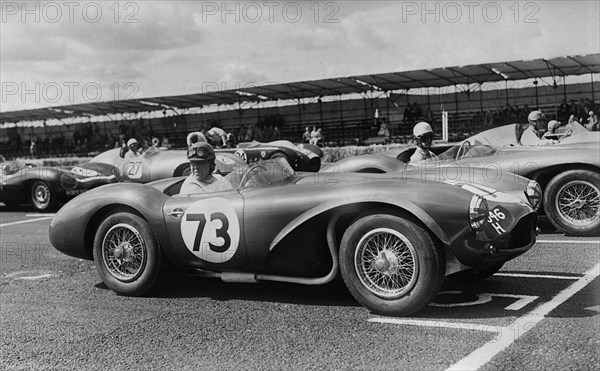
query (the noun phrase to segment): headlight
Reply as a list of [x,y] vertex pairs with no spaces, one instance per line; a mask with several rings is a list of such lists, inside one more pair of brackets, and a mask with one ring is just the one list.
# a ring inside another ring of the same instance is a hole
[[534,209],[537,210],[540,208],[542,201],[542,191],[539,183],[534,180],[530,180],[527,185],[526,194],[527,198]]
[[486,200],[481,197],[477,195],[473,195],[470,202],[469,209],[469,219],[471,228],[475,231],[479,231],[482,230],[486,222],[488,215],[489,208]]

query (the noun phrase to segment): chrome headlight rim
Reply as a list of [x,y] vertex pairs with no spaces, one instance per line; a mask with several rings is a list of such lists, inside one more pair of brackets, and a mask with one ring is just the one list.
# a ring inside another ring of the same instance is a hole
[[526,196],[530,204],[535,211],[539,210],[541,206],[542,202],[542,191],[541,187],[538,182],[534,180],[530,180],[527,185],[526,192]]
[[472,195],[469,206],[469,224],[472,230],[477,232],[482,231],[487,221],[489,211],[489,207],[487,201],[482,197],[478,195]]

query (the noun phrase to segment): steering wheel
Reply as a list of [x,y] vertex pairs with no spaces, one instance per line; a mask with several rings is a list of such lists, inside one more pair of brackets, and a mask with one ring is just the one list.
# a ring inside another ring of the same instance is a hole
[[268,170],[264,165],[260,164],[255,164],[249,168],[243,176],[240,182],[240,188],[242,188],[246,186],[254,177],[259,176],[262,171],[263,171],[267,172]]
[[464,141],[460,146],[457,152],[456,159],[458,160],[465,156],[471,146],[471,143],[468,141]]

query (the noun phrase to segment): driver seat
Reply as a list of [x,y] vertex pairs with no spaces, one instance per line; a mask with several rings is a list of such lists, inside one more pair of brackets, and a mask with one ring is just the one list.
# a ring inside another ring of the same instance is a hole
[[414,148],[412,149],[410,149],[406,150],[398,155],[396,158],[400,161],[407,164],[411,161],[410,160],[411,156],[414,154],[415,150]]

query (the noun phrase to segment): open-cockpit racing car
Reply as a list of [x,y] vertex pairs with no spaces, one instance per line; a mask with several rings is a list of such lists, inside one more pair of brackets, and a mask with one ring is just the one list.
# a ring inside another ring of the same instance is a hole
[[230,173],[224,180],[231,183],[232,190],[197,194],[179,194],[184,177],[166,179],[146,184],[113,184],[86,192],[67,203],[52,220],[49,233],[51,243],[58,250],[73,257],[94,260],[101,279],[109,288],[122,295],[143,295],[153,287],[163,268],[189,271],[230,282],[247,282],[276,281],[310,285],[326,284],[341,274],[349,290],[358,301],[375,313],[398,316],[409,315],[426,306],[437,294],[445,277],[466,274],[475,279],[493,275],[506,262],[526,252],[535,243],[537,214],[534,209],[539,206],[541,194],[538,184],[515,175],[513,179],[490,182],[480,175],[460,177],[452,179],[428,179],[421,174],[370,174],[333,172],[297,173],[282,158],[249,164]]

